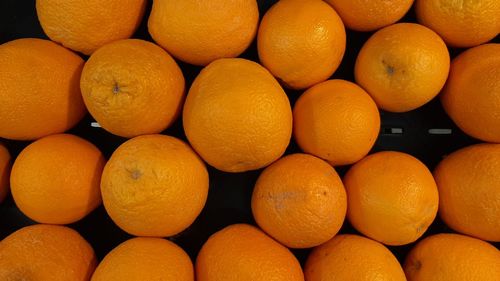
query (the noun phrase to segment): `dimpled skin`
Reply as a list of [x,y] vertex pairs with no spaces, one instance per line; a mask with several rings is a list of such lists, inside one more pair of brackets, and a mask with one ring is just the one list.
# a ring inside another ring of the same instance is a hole
[[312,87],[302,94],[295,104],[293,111],[294,123],[293,131],[295,139],[302,150],[326,160],[334,166],[353,164],[366,156],[373,146],[378,136],[380,129],[380,116],[376,104],[368,94],[360,87],[353,83],[343,80],[328,80]]
[[419,242],[410,252],[407,257],[403,267],[408,281],[498,281],[500,277],[500,251],[490,244],[484,241],[466,236],[457,234],[436,234],[428,237]]
[[11,167],[11,157],[9,152],[5,146],[0,142],[0,203],[4,200],[8,192],[9,188],[9,183]]
[[254,62],[243,59],[220,59],[205,67],[194,81],[187,96],[183,113],[183,124],[186,135],[189,141],[198,154],[210,165],[225,172],[240,172],[262,168],[277,160],[284,152],[290,141],[292,130],[292,113],[289,101],[285,93],[279,84],[266,69]]
[[258,179],[253,192],[252,201],[252,212],[257,223],[264,231],[287,247],[296,248],[310,248],[321,244],[329,240],[340,230],[345,218],[347,206],[346,194],[341,179],[333,168],[326,162],[316,157],[306,154],[292,154],[278,160],[264,170]]
[[275,76],[288,87],[294,89],[304,89],[329,78],[339,66],[344,54],[346,45],[346,35],[344,26],[338,14],[326,3],[320,0],[281,0],[271,7],[263,18],[258,33],[258,54],[261,62]]
[[125,39],[108,44],[94,52],[83,68],[80,86],[84,101],[89,111],[104,129],[114,134],[124,137],[133,137],[139,135],[159,133],[171,125],[180,112],[184,95],[185,82],[182,72],[172,57],[157,45],[146,41],[134,39]]
[[196,262],[196,273],[197,281],[304,281],[303,273],[298,261],[290,251],[255,227],[244,224],[238,224],[229,226],[218,232],[212,235],[204,245],[198,255]]
[[25,148],[16,159],[12,168],[10,183],[12,195],[17,206],[27,216],[40,223],[59,224],[68,224],[80,220],[101,204],[101,197],[99,189],[99,184],[105,160],[99,149],[89,142],[77,136],[66,134],[61,134],[45,137],[34,142]]
[[180,1],[162,0],[154,0],[152,9],[148,24],[149,31],[153,39],[175,57],[185,62],[197,65],[206,65],[217,59],[236,57],[246,50],[256,35],[259,18],[258,6],[256,0],[184,0]]
[[40,0],[36,0],[36,7],[38,18],[44,31],[51,40],[60,43],[64,46],[87,55],[91,54],[100,47],[106,44],[114,41],[131,37],[141,22],[146,6],[146,0]]
[[209,178],[205,165],[189,146],[183,142],[173,137],[162,135],[143,135],[124,142],[113,154],[104,169],[101,182],[101,191],[105,208],[113,221],[126,232],[136,236],[150,236],[159,237],[172,236],[179,233],[191,225],[204,207],[207,198]]
[[88,281],[93,273],[97,263],[94,252],[90,244],[86,241],[74,230],[64,226],[44,225],[39,224],[25,227],[13,233],[0,242],[0,280],[5,281],[17,281],[21,280],[38,281]]
[[417,108],[425,104],[438,95],[445,83],[449,73],[450,58],[447,47],[441,38],[433,31],[421,25],[410,23],[399,23],[381,29],[369,38],[360,51],[355,64],[355,81],[370,94],[380,108],[392,112],[406,112]]
[[86,112],[79,88],[79,79],[84,62],[80,57],[68,50],[48,40],[27,38],[11,41],[0,45],[0,137],[17,140],[30,140],[37,139],[50,134],[61,133],[69,129],[82,119]]
[[158,238],[133,238],[124,242],[108,253],[99,265],[92,277],[91,281],[138,281],[151,280],[194,281],[194,272],[193,265],[188,255],[177,245],[167,240]]
[[444,108],[447,113],[460,129],[471,136],[484,141],[500,143],[500,107],[500,44],[485,44],[465,51],[458,56],[452,61],[449,78],[441,96],[441,101]]
[[439,213],[445,223],[456,231],[485,240],[500,242],[500,144],[477,144],[459,150],[447,156],[437,167],[434,173],[440,196]]
[[417,159],[405,153],[388,151],[371,154],[350,168],[344,179],[344,184],[346,188],[348,201],[348,210],[347,215],[350,222],[358,231],[371,238],[388,245],[403,245],[413,242],[422,236],[437,215],[438,207],[438,189],[431,173],[426,166]]
[[401,266],[396,258],[385,246],[380,243],[364,237],[356,235],[344,234],[346,235],[338,235],[326,243],[314,249],[308,258],[305,266],[304,273],[307,281],[334,281],[338,280],[347,281],[406,281],[405,275]]

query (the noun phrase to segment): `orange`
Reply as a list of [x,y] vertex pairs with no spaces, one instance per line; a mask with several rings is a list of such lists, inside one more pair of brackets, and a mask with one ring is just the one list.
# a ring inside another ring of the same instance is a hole
[[456,231],[485,240],[500,242],[500,144],[477,144],[459,150],[447,156],[437,167],[434,173],[440,196],[439,211],[441,217],[445,223]]
[[5,146],[1,143],[0,144],[0,203],[4,200],[8,192],[9,186],[10,175],[11,167],[11,157],[9,152]]
[[326,243],[314,249],[307,260],[304,271],[307,281],[331,281],[335,280],[370,281],[378,280],[391,281],[407,281],[402,268],[395,256],[383,245],[373,240],[356,235],[338,235]]
[[496,0],[466,1],[452,1],[430,0],[415,0],[415,7],[418,21],[437,32],[444,40],[450,46],[463,48],[475,46],[486,42],[497,36],[500,31],[500,1]]
[[22,280],[81,281],[89,281],[97,263],[92,247],[75,231],[69,228],[63,226],[45,225],[33,225],[22,228],[11,234],[0,242],[0,280],[11,281]]
[[421,25],[410,23],[400,23],[383,28],[370,37],[360,51],[355,64],[355,81],[370,94],[381,109],[393,112],[406,112],[417,108],[427,103],[437,95],[445,84],[448,75],[450,60],[449,54],[446,46],[442,39],[433,31]]
[[468,134],[483,141],[500,143],[500,116],[498,113],[500,110],[500,44],[487,44],[472,48],[462,53],[452,61],[449,78],[441,96],[441,102],[446,112],[457,125],[461,129]]
[[124,242],[108,253],[99,265],[92,277],[91,281],[111,281],[115,280],[120,281],[125,280],[132,281],[157,280],[194,281],[194,274],[193,265],[188,255],[177,245],[169,241],[158,238],[134,238]]
[[0,137],[9,139],[24,140],[31,140],[55,133],[62,133],[75,125],[87,113],[79,89],[79,79],[84,62],[80,57],[68,50],[48,40],[26,38],[16,40],[0,45],[0,121]]
[[104,205],[112,220],[125,231],[135,236],[154,236],[158,237],[171,236],[179,233],[192,224],[203,208],[207,199],[209,179],[205,165],[188,145],[173,137],[162,135],[147,135],[134,138],[123,143],[112,155],[104,169],[101,182],[101,189]]
[[114,41],[131,37],[139,25],[145,10],[147,0],[38,0],[36,0],[36,7],[38,18],[44,31],[51,40],[60,43],[64,46],[87,55],[89,55],[101,46]]
[[347,204],[346,194],[341,180],[337,173],[329,164],[318,158],[307,154],[292,154],[280,159],[265,169],[259,177],[255,186],[252,197],[252,211],[257,224],[267,233],[285,246],[293,248],[308,248],[316,246],[329,240],[340,230],[346,214]]
[[215,60],[221,58],[237,57],[248,48],[256,34],[259,18],[258,6],[256,0],[207,0],[203,1],[195,0],[172,1],[168,0],[154,0],[152,9],[148,24],[149,31],[153,39],[160,45],[177,58],[188,63],[198,65],[206,65]]
[[438,191],[432,175],[426,166],[417,159],[405,153],[388,151],[371,154],[351,167],[344,179],[348,201],[348,207],[347,216],[351,223],[358,231],[371,238],[388,245],[404,245],[415,241],[426,231],[436,216],[438,209]]
[[114,134],[125,137],[133,137],[138,135],[159,133],[168,127],[174,120],[180,111],[184,93],[184,78],[180,69],[172,57],[157,45],[146,41],[134,39],[118,41],[108,44],[94,52],[83,68],[81,80],[81,90],[84,101],[90,113],[103,128]]
[[418,243],[409,253],[404,264],[404,268],[408,281],[426,281],[430,280],[449,281],[497,281],[500,275],[500,251],[493,246],[481,240],[457,234],[437,234],[426,238]]
[[242,59],[221,59],[212,63],[203,69],[193,83],[186,99],[183,114],[183,124],[186,135],[189,141],[198,154],[209,164],[220,170],[227,172],[240,172],[262,168],[277,160],[284,152],[290,141],[292,129],[292,114],[289,101],[285,93],[279,84],[266,69],[254,62]]
[[380,130],[380,116],[376,104],[364,90],[355,84],[344,80],[328,80],[312,87],[302,94],[295,104],[293,111],[294,125],[293,130],[295,139],[302,150],[324,159],[334,166],[352,164],[366,156],[373,146]]
[[275,76],[288,87],[294,89],[304,89],[329,78],[339,66],[344,54],[346,43],[346,35],[344,26],[338,14],[326,3],[320,0],[281,0],[272,6],[264,16],[258,31],[258,54],[261,62]]
[[218,232],[212,235],[204,245],[198,255],[196,262],[196,273],[197,281],[284,281],[303,281],[304,277],[299,262],[289,250],[266,235],[258,229],[252,226],[244,224],[237,224],[229,226]]

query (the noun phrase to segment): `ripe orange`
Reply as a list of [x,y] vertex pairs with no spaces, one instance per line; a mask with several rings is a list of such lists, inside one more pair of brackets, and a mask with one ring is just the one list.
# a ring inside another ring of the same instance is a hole
[[426,231],[436,216],[438,209],[438,191],[432,175],[426,166],[417,159],[405,153],[388,151],[371,154],[350,168],[344,179],[348,201],[348,207],[347,216],[351,223],[358,231],[373,239],[388,245],[404,245],[415,241]]
[[449,78],[441,96],[441,101],[445,110],[454,122],[466,133],[474,137],[484,141],[500,143],[500,116],[498,113],[500,110],[500,44],[486,44],[469,49],[462,53],[452,61]]
[[105,160],[100,151],[91,143],[74,135],[60,134],[46,137],[36,141],[25,148],[16,159],[12,168],[11,177],[11,191],[16,204],[23,213],[37,222],[55,224],[67,224],[75,222],[83,218],[98,206],[102,202],[99,190],[99,184]]
[[10,281],[19,280],[40,280],[63,281],[73,280],[76,281],[88,281],[93,273],[97,262],[92,247],[75,231],[67,227],[50,225],[31,225],[23,228],[13,233],[0,242],[0,280]]
[[153,280],[194,281],[194,274],[193,265],[188,255],[178,246],[170,241],[158,238],[133,238],[119,245],[109,253],[105,257],[99,265],[92,277],[91,281],[120,281],[124,280],[133,281]]
[[368,154],[377,139],[380,128],[380,116],[376,104],[364,90],[355,84],[344,80],[329,80],[314,86],[303,93],[297,101],[293,109],[294,125],[293,129],[295,139],[302,150],[324,159],[334,166],[351,164],[358,161]]
[[185,132],[189,141],[198,154],[209,164],[220,170],[228,172],[240,172],[262,168],[277,160],[284,152],[290,141],[292,129],[292,114],[290,104],[285,93],[279,84],[266,69],[254,62],[242,59],[222,59],[214,62],[203,69],[192,85],[185,102],[183,114],[183,123]]
[[235,224],[227,227],[211,236],[203,246],[196,260],[196,273],[197,281],[284,281],[303,281],[304,277],[299,263],[292,253],[286,248],[275,241],[253,226],[242,224]]
[[80,75],[84,62],[80,57],[68,50],[48,40],[26,38],[16,40],[0,45],[0,121],[0,137],[9,139],[24,140],[30,140],[56,133],[62,133],[75,125],[84,115],[86,111],[79,89],[79,83]]
[[5,146],[1,143],[0,144],[0,203],[4,200],[8,192],[11,167],[11,157],[9,152]]
[[51,40],[60,43],[64,46],[76,51],[89,55],[101,46],[114,41],[131,37],[139,25],[145,10],[146,0],[37,0],[36,7],[38,18],[44,31]]
[[210,0],[206,1],[192,0],[175,1],[165,0],[154,0],[152,9],[148,24],[149,31],[153,39],[160,45],[177,58],[188,63],[198,65],[206,65],[215,60],[221,58],[237,57],[248,48],[256,34],[259,18],[258,6],[256,0]]
[[101,182],[101,189],[104,205],[109,215],[116,224],[125,231],[135,236],[154,236],[158,237],[171,236],[179,233],[192,224],[203,208],[207,199],[209,178],[205,165],[188,145],[173,137],[162,135],[146,135],[133,138],[123,143],[112,155],[104,169]]
[[257,223],[264,231],[287,247],[296,248],[308,248],[316,246],[329,240],[340,230],[346,214],[347,202],[345,190],[341,180],[337,173],[329,164],[318,158],[307,154],[291,154],[275,162],[264,170],[258,179],[253,192],[252,201],[252,212]]
[[500,251],[486,242],[466,236],[455,234],[437,234],[426,238],[418,243],[407,256],[404,268],[408,281],[426,281],[430,280],[455,281],[497,281],[500,276]]
[[381,109],[393,112],[406,112],[417,108],[428,102],[438,94],[444,85],[448,75],[450,59],[446,45],[440,37],[431,30],[421,25],[410,23],[400,23],[383,28],[370,37],[361,50],[355,63],[355,74],[356,82],[370,94]]
[[344,54],[346,43],[346,35],[344,26],[338,14],[326,3],[320,0],[281,0],[269,9],[262,19],[258,34],[258,52],[261,63],[275,76],[288,87],[295,89],[304,89],[329,78],[339,66]]
[[159,133],[170,125],[179,114],[184,94],[184,78],[180,69],[172,57],[157,45],[146,41],[134,39],[115,41],[106,45],[94,52],[83,68],[81,80],[81,89],[84,101],[89,111],[102,127],[114,134],[125,137],[132,137],[145,134]]

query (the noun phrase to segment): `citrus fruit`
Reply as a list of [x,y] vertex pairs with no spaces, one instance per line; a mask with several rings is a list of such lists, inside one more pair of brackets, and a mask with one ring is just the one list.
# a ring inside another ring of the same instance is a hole
[[370,94],[380,108],[392,112],[405,112],[418,108],[433,99],[440,91],[444,85],[448,75],[450,60],[449,54],[446,46],[442,39],[433,31],[421,25],[410,23],[398,23],[381,29],[369,38],[360,51],[355,64],[355,81]]
[[34,142],[26,147],[19,155],[13,164],[10,181],[12,194],[15,202],[19,209],[30,218],[40,223],[61,224],[67,224],[75,222],[83,218],[98,206],[101,202],[101,196],[99,190],[99,186],[101,175],[105,162],[103,155],[93,144],[77,136],[66,134],[59,134],[45,137]]
[[220,59],[205,67],[194,81],[187,96],[183,113],[183,124],[186,135],[189,141],[198,154],[209,164],[220,170],[227,172],[240,172],[262,168],[277,160],[284,152],[290,141],[292,129],[292,114],[289,101],[285,93],[279,84],[266,69],[254,62],[243,59]]
[[370,96],[361,88],[355,84],[344,80],[328,80],[312,87],[303,93],[296,102],[293,111],[294,126],[293,130],[295,139],[302,150],[324,159],[334,166],[352,164],[366,156],[373,146],[380,130],[380,117],[377,106]]
[[303,281],[304,277],[299,263],[292,253],[286,248],[268,236],[258,229],[252,226],[244,224],[235,224],[227,227],[212,235],[204,245],[198,255],[196,262],[196,273],[197,281],[267,281],[271,280],[276,281]]
[[210,0],[206,1],[190,0],[177,1],[161,0],[154,0],[152,9],[148,24],[149,31],[153,39],[175,57],[190,64],[201,65],[206,65],[215,60],[221,58],[237,57],[248,48],[256,34],[259,20],[258,6],[256,0]]
[[48,40],[27,38],[11,41],[0,45],[0,121],[0,137],[9,139],[22,140],[32,140],[48,135],[63,132],[74,126],[83,117],[86,112],[79,88],[79,79],[84,62],[80,57],[68,50]]
[[133,137],[138,135],[158,133],[167,128],[174,120],[180,111],[184,93],[184,78],[180,69],[172,57],[157,45],[146,41],[134,39],[126,39],[107,44],[93,53],[83,68],[81,80],[81,90],[84,101],[90,113],[103,128],[114,134],[125,137]]
[[1,143],[0,144],[0,203],[4,200],[8,192],[9,186],[10,175],[11,167],[11,157],[9,152],[5,146]]

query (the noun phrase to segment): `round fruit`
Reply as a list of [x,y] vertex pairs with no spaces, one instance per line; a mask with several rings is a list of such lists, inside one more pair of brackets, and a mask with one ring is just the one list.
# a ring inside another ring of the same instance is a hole
[[9,152],[5,146],[1,143],[0,144],[0,203],[4,200],[8,192],[11,167],[11,157]]
[[189,146],[183,142],[173,137],[162,135],[146,135],[133,138],[123,143],[112,155],[104,169],[101,182],[101,189],[104,205],[109,215],[116,224],[125,231],[135,236],[154,236],[158,237],[171,236],[179,233],[191,225],[204,207],[207,198],[209,182],[208,173],[204,164]]
[[60,134],[45,137],[30,144],[21,152],[15,161],[12,169],[10,182],[12,195],[17,206],[26,216],[40,223],[59,224],[67,224],[75,222],[83,218],[98,206],[101,202],[99,187],[102,172],[105,162],[103,155],[93,144],[77,136],[66,134]]
[[445,110],[458,127],[468,134],[483,141],[500,143],[500,115],[497,113],[500,112],[500,44],[485,44],[468,50],[462,53],[452,61],[449,78],[441,96],[441,101]]
[[196,262],[196,273],[197,281],[232,281],[236,280],[245,281],[303,281],[304,277],[299,262],[289,250],[266,235],[258,229],[252,226],[244,224],[237,224],[229,226],[218,232],[212,235],[204,245],[198,255]]
[[258,34],[258,52],[260,60],[266,68],[289,88],[296,89],[304,89],[329,78],[339,66],[344,54],[346,43],[346,35],[344,26],[339,16],[328,4],[320,0],[281,0],[271,7],[262,19]]
[[307,281],[346,280],[363,280],[406,281],[405,275],[402,268],[395,256],[383,245],[373,240],[356,235],[338,235],[326,243],[314,249],[310,255],[305,266],[304,272]]
[[449,53],[445,44],[441,38],[431,30],[421,25],[410,23],[400,23],[383,28],[370,37],[361,50],[357,58],[355,66],[355,74],[356,82],[370,94],[381,109],[393,112],[406,112],[417,108],[427,103],[437,95],[444,85],[448,76],[450,61]]
[[366,156],[373,146],[380,130],[380,116],[376,104],[364,90],[355,84],[344,80],[329,80],[312,87],[302,94],[295,104],[293,111],[294,124],[293,129],[295,139],[302,150],[324,159],[334,166],[352,164]]
[[47,40],[26,38],[16,40],[0,45],[0,121],[0,137],[9,139],[22,140],[33,140],[47,135],[64,132],[75,125],[87,113],[79,90],[79,80],[84,61],[78,56],[65,48]]
[[426,281],[430,280],[457,281],[497,281],[500,274],[500,251],[491,245],[484,241],[466,236],[455,234],[437,234],[426,238],[418,243],[410,252],[407,257],[404,265],[404,269],[408,281]]
[[169,241],[158,238],[133,238],[119,245],[109,253],[105,257],[99,265],[92,277],[91,281],[118,281],[125,280],[129,281],[158,280],[194,281],[194,274],[193,265],[188,255],[177,245]]
[[329,240],[340,230],[346,215],[347,202],[345,190],[341,180],[337,173],[329,164],[318,158],[305,154],[291,154],[275,162],[264,170],[258,179],[253,192],[252,201],[252,211],[257,224],[267,233],[285,246],[293,248],[308,248],[316,246]]
[[206,162],[218,169],[227,172],[240,172],[262,168],[277,160],[284,152],[290,141],[292,129],[292,114],[290,104],[285,93],[279,84],[266,69],[254,62],[242,59],[222,59],[214,62],[204,68],[191,86],[184,106],[183,117],[184,130],[191,145]]
[[184,94],[184,78],[180,69],[172,57],[157,45],[146,41],[134,39],[127,39],[108,44],[94,52],[83,68],[81,80],[81,90],[85,104],[92,115],[101,126],[112,133],[124,137],[133,137],[139,135],[159,133],[168,127],[179,114]]
[[44,31],[51,40],[60,43],[64,46],[76,51],[89,55],[101,46],[114,41],[131,37],[139,25],[143,16],[146,5],[146,0],[37,0],[36,7],[38,18]]
[[97,262],[92,247],[75,231],[67,227],[50,225],[31,225],[23,228],[13,233],[0,242],[0,280],[12,281],[15,280],[41,280],[64,281],[72,280],[77,281],[88,281],[94,271]]
[[236,57],[246,50],[254,38],[257,30],[259,18],[258,6],[256,0],[210,0],[206,1],[192,0],[175,1],[165,0],[154,0],[152,9],[148,24],[149,31],[153,39],[175,57],[190,64],[201,65],[206,65],[217,59]]
[[407,154],[399,152],[386,151],[370,155],[351,167],[344,179],[348,201],[348,207],[347,216],[351,223],[358,231],[371,238],[388,245],[403,245],[416,241],[428,228],[436,216],[438,209],[438,192],[436,184],[431,173],[426,166],[417,159]]

